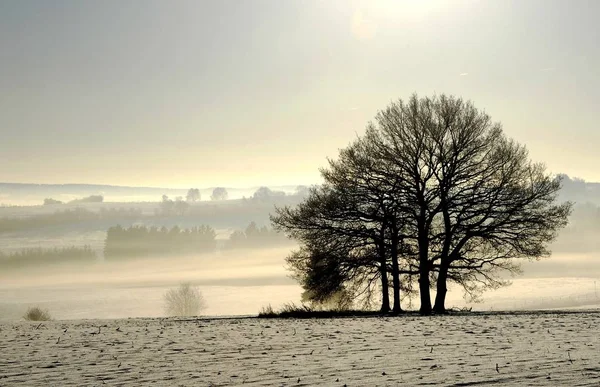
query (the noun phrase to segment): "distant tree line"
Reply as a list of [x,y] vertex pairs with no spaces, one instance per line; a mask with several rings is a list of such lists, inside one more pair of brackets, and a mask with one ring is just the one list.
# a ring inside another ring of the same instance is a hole
[[[299,205],[279,207],[271,219],[275,228],[299,242],[300,248],[287,257],[287,263],[305,291],[304,298],[317,303],[343,293],[366,306],[379,297],[382,312],[401,312],[401,298],[419,294],[421,314],[445,313],[448,283],[458,284],[469,296],[476,297],[484,290],[508,284],[501,276],[502,272],[519,273],[519,261],[534,260],[550,255],[549,245],[556,237],[558,230],[565,226],[572,207],[571,203],[557,203],[557,197],[561,187],[561,179],[547,173],[543,165],[529,161],[526,148],[505,136],[499,123],[493,122],[489,116],[462,99],[443,95],[430,98],[418,98],[415,94],[407,101],[394,102],[377,114],[375,122],[368,125],[366,133],[340,152],[321,172],[324,183],[311,189],[308,195]],[[431,290],[435,290],[435,302],[431,300]]]
[[[156,256],[180,256],[215,251],[217,247],[216,232],[211,226],[203,226],[188,228],[182,228],[175,226],[170,228],[164,227],[131,226],[126,228],[119,226],[108,228],[104,250],[105,259],[130,258],[140,258]],[[251,222],[244,230],[234,231],[224,243],[222,248],[229,249],[262,248],[289,243],[289,239],[284,235],[266,227],[258,227],[255,222]]]
[[[68,202],[68,204],[92,203],[101,203],[104,201],[104,197],[101,195],[90,195],[90,196],[79,199],[75,199]],[[45,200],[44,198],[44,205],[52,205],[63,204],[64,202],[50,198],[46,198]]]
[[69,202],[70,204],[87,203],[101,203],[105,200],[104,199],[103,195],[92,195],[80,199],[76,199]]
[[[104,256],[106,260],[117,260],[121,258],[146,258],[160,256],[175,256],[190,255],[215,251],[217,247],[216,234],[215,230],[208,226],[203,226],[188,228],[172,227],[134,226],[125,228],[120,226],[108,228],[104,246]],[[0,252],[0,268],[22,268],[34,265],[42,265],[62,263],[90,263],[95,261],[97,256],[90,246],[76,247],[68,247],[44,248],[28,248],[9,253]],[[263,226],[259,228],[254,221],[243,231],[236,231],[231,234],[224,244],[224,249],[262,248],[290,242],[285,236]]]
[[94,251],[89,246],[79,247],[72,246],[68,247],[59,247],[50,249],[38,248],[28,248],[10,253],[6,253],[0,252],[0,266],[7,269],[26,268],[34,266],[43,265],[65,263],[90,263],[95,261],[97,257]]
[[284,234],[276,232],[276,231],[265,226],[259,228],[255,222],[251,222],[244,231],[240,230],[234,231],[229,237],[224,247],[228,249],[247,248],[262,248],[266,247],[287,244],[291,242]]
[[226,200],[228,199],[228,194],[227,190],[223,187],[218,187],[214,188],[211,196],[211,200],[215,201]]
[[259,188],[255,192],[251,198],[251,199],[259,201],[268,201],[274,198],[286,196],[285,192],[281,191],[272,190],[265,186],[263,186]]
[[159,216],[184,216],[190,206],[188,202],[184,201],[182,197],[176,197],[175,200],[170,199],[167,195],[163,195],[162,200],[159,204],[159,209],[154,213]]
[[195,202],[201,200],[201,196],[200,192],[198,188],[192,188],[190,189],[189,189],[187,194],[186,197],[186,201],[191,202]]
[[76,208],[53,212],[52,214],[43,214],[25,217],[4,218],[0,218],[0,233],[23,231],[27,231],[47,227],[53,227],[95,220],[106,220],[139,219],[142,215],[142,210],[134,208],[118,208],[120,209],[113,208],[107,209],[103,208],[96,212],[81,208]]
[[134,226],[127,228],[116,226],[108,229],[104,250],[105,259],[127,258],[140,258],[156,256],[184,255],[214,251],[216,247],[215,230],[208,226],[203,226],[186,229],[175,226],[171,228],[161,227]]
[[44,205],[52,205],[63,204],[63,202],[61,201],[50,198],[46,198],[45,200],[44,198]]

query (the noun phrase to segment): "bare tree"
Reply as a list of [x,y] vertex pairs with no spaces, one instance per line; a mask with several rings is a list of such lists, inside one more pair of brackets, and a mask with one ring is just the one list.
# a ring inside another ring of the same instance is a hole
[[434,310],[439,313],[445,312],[446,281],[466,271],[471,274],[477,273],[475,280],[484,286],[501,284],[498,279],[485,269],[500,268],[517,272],[519,267],[515,259],[537,259],[549,255],[548,244],[555,239],[558,230],[566,225],[571,209],[571,203],[557,204],[556,200],[561,186],[560,179],[547,174],[543,165],[530,162],[526,148],[503,136],[500,124],[492,122],[488,115],[477,110],[472,104],[456,98],[442,96],[431,101],[433,118],[436,123],[434,156],[439,167],[436,171],[435,179],[438,186],[441,220],[439,230],[441,241],[438,251],[439,259],[436,300]]
[[186,201],[189,202],[195,202],[200,200],[201,199],[201,195],[199,189],[195,188],[190,188],[187,193],[186,197]]
[[285,192],[281,191],[274,191],[264,185],[256,190],[252,196],[252,199],[262,201],[267,201],[275,197],[280,197],[285,196]]
[[227,200],[228,196],[228,194],[227,190],[223,187],[217,187],[215,188],[214,188],[211,196],[211,200]]
[[410,289],[412,286],[403,286],[400,275],[409,275],[405,280],[405,285],[412,281],[412,275],[418,272],[413,260],[414,252],[406,241],[413,235],[413,230],[410,226],[410,218],[405,215],[407,207],[406,202],[399,199],[399,187],[394,179],[389,179],[387,166],[378,159],[365,138],[361,138],[356,141],[340,152],[338,159],[329,161],[329,168],[321,170],[322,177],[345,197],[350,198],[345,201],[347,205],[342,210],[341,218],[353,225],[359,224],[362,234],[374,241],[378,249],[382,262],[389,260],[388,268],[392,278],[393,302],[392,311],[396,313],[400,312],[401,288]]
[[178,288],[169,290],[164,294],[165,307],[165,311],[168,316],[196,316],[201,311],[206,308],[206,304],[202,295],[198,289],[189,283],[182,283]]
[[380,279],[382,299],[381,311],[386,312],[390,310],[387,258],[385,252],[384,238],[385,228],[374,224],[366,228],[360,219],[348,217],[347,209],[356,207],[357,203],[350,202],[351,196],[325,185],[320,187],[313,187],[304,201],[294,208],[288,207],[276,208],[276,214],[270,217],[275,230],[281,231],[301,244],[301,248],[286,259],[312,301],[321,302],[346,287],[352,288],[355,294],[368,295],[369,302],[374,293],[372,285]]
[[429,293],[430,277],[433,271],[437,272],[436,312],[444,312],[448,279],[459,283],[469,292],[474,292],[478,285],[495,287],[503,284],[496,274],[501,270],[518,271],[514,258],[537,258],[548,255],[547,244],[555,238],[557,230],[565,225],[572,204],[555,204],[561,181],[546,174],[542,165],[530,162],[525,148],[504,136],[500,124],[492,122],[490,117],[462,99],[444,96],[420,99],[415,94],[405,103],[399,100],[377,115],[377,126],[371,124],[367,131],[366,138],[373,151],[390,172],[389,178],[397,183],[399,203],[403,201],[410,206],[405,208],[406,222],[414,224],[419,254],[421,312],[427,314],[432,310]]
[[[298,207],[278,209],[272,220],[275,226],[300,242],[302,247],[289,261],[297,272],[305,271],[302,281],[309,290],[313,279],[317,279],[314,291],[329,294],[340,290],[343,284],[371,282],[375,276],[372,268],[376,267],[383,288],[387,288],[387,276],[391,274],[394,293],[394,311],[400,311],[400,289],[411,290],[413,275],[418,274],[421,314],[433,312],[430,291],[433,279],[437,288],[435,312],[444,313],[448,280],[461,285],[467,293],[476,296],[481,289],[506,285],[499,275],[504,271],[519,272],[519,260],[540,258],[549,255],[548,245],[567,221],[572,203],[557,204],[557,195],[561,186],[560,179],[547,174],[543,166],[530,161],[525,148],[504,136],[500,124],[492,122],[490,117],[462,99],[443,95],[420,99],[414,94],[407,102],[399,100],[377,114],[375,122],[368,125],[365,135],[340,152],[338,159],[329,161],[329,167],[321,171],[325,185],[311,190],[309,195]],[[386,310],[386,295],[384,290],[381,309]]]
[[413,96],[407,105],[402,102],[393,103],[376,115],[376,122],[368,125],[364,140],[374,160],[383,167],[379,172],[383,178],[395,187],[394,200],[402,214],[403,224],[408,230],[404,238],[407,244],[416,252],[418,265],[421,313],[426,314],[431,313],[430,281],[434,260],[430,255],[432,239],[432,225],[439,211],[438,188],[433,184],[437,165],[432,163],[431,152],[434,141],[428,131],[432,128],[428,125],[427,114],[421,108],[417,97]]

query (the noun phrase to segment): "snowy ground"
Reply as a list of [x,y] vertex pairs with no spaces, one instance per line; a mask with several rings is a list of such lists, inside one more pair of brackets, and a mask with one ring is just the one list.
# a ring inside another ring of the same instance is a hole
[[598,332],[599,312],[559,313],[537,313],[517,315],[482,315],[431,317],[406,316],[395,318],[356,318],[313,320],[218,319],[206,320],[143,319],[54,321],[41,323],[7,322],[0,324],[0,385],[93,386],[110,385],[215,386],[243,385],[260,386],[356,386],[435,385],[462,386],[490,384],[527,385],[600,386],[600,339]]

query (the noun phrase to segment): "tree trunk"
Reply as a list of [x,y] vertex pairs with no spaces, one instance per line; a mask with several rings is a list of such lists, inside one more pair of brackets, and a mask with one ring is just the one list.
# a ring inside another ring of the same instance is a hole
[[390,310],[389,289],[389,285],[388,281],[386,264],[385,257],[380,263],[381,286],[382,288],[382,298],[381,313],[388,313]]
[[422,263],[424,262],[420,262],[419,267],[419,285],[421,306],[420,307],[420,314],[424,315],[428,315],[432,313],[432,308],[430,296],[430,288],[429,271],[428,262]]
[[427,236],[427,235],[419,237],[419,286],[421,306],[420,307],[420,313],[423,315],[431,314],[432,310],[430,291],[430,281],[429,277],[430,271],[430,267],[428,257],[429,242]]
[[393,287],[394,298],[393,309],[393,313],[399,313],[402,311],[400,301],[400,276],[399,272],[398,251],[398,239],[396,230],[392,230],[393,234],[391,240],[392,271]]
[[440,266],[437,280],[436,291],[436,295],[434,308],[434,312],[440,314],[446,313],[445,304],[445,300],[447,292],[447,281],[449,266],[446,262],[442,262]]
[[378,250],[379,258],[381,281],[382,291],[382,300],[381,313],[387,313],[390,311],[389,290],[389,283],[387,273],[387,262],[386,255],[385,234],[386,224],[384,223],[379,231],[379,238],[376,242],[378,246]]
[[440,260],[440,264],[436,286],[436,295],[434,307],[434,312],[438,314],[442,314],[446,313],[445,306],[445,300],[447,292],[447,280],[450,263],[449,257],[453,233],[452,230],[452,225],[447,202],[447,192],[442,192],[442,212],[444,221],[445,233],[444,241]]
[[[429,230],[430,224],[428,223],[426,210],[427,206],[421,192],[418,198],[419,206],[420,208],[417,223],[419,258],[419,281],[420,303],[421,301],[420,312],[421,315],[429,315],[432,311],[430,292],[430,282],[429,275],[431,270],[429,260]],[[421,190],[420,185],[417,183],[417,189]]]

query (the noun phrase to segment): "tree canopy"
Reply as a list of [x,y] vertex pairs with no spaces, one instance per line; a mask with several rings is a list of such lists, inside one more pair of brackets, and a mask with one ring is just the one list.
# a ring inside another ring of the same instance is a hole
[[[300,242],[300,249],[288,256],[288,263],[310,297],[318,301],[348,286],[356,294],[381,294],[382,310],[389,310],[388,286],[393,289],[393,312],[400,312],[400,298],[414,293],[414,284],[418,283],[421,313],[428,314],[432,312],[444,313],[448,282],[457,283],[474,298],[483,290],[505,285],[501,272],[519,272],[519,261],[538,259],[550,255],[548,246],[556,237],[558,230],[566,225],[572,204],[556,202],[562,179],[546,172],[544,165],[532,162],[525,147],[504,136],[501,125],[471,103],[460,98],[444,95],[420,98],[414,94],[406,101],[398,100],[379,112],[364,134],[344,149],[321,170],[324,183],[319,187],[313,187],[299,206],[277,208],[271,219],[274,227]],[[431,287],[436,289],[435,305],[431,303]],[[372,292],[374,282],[379,282],[379,292]]]

